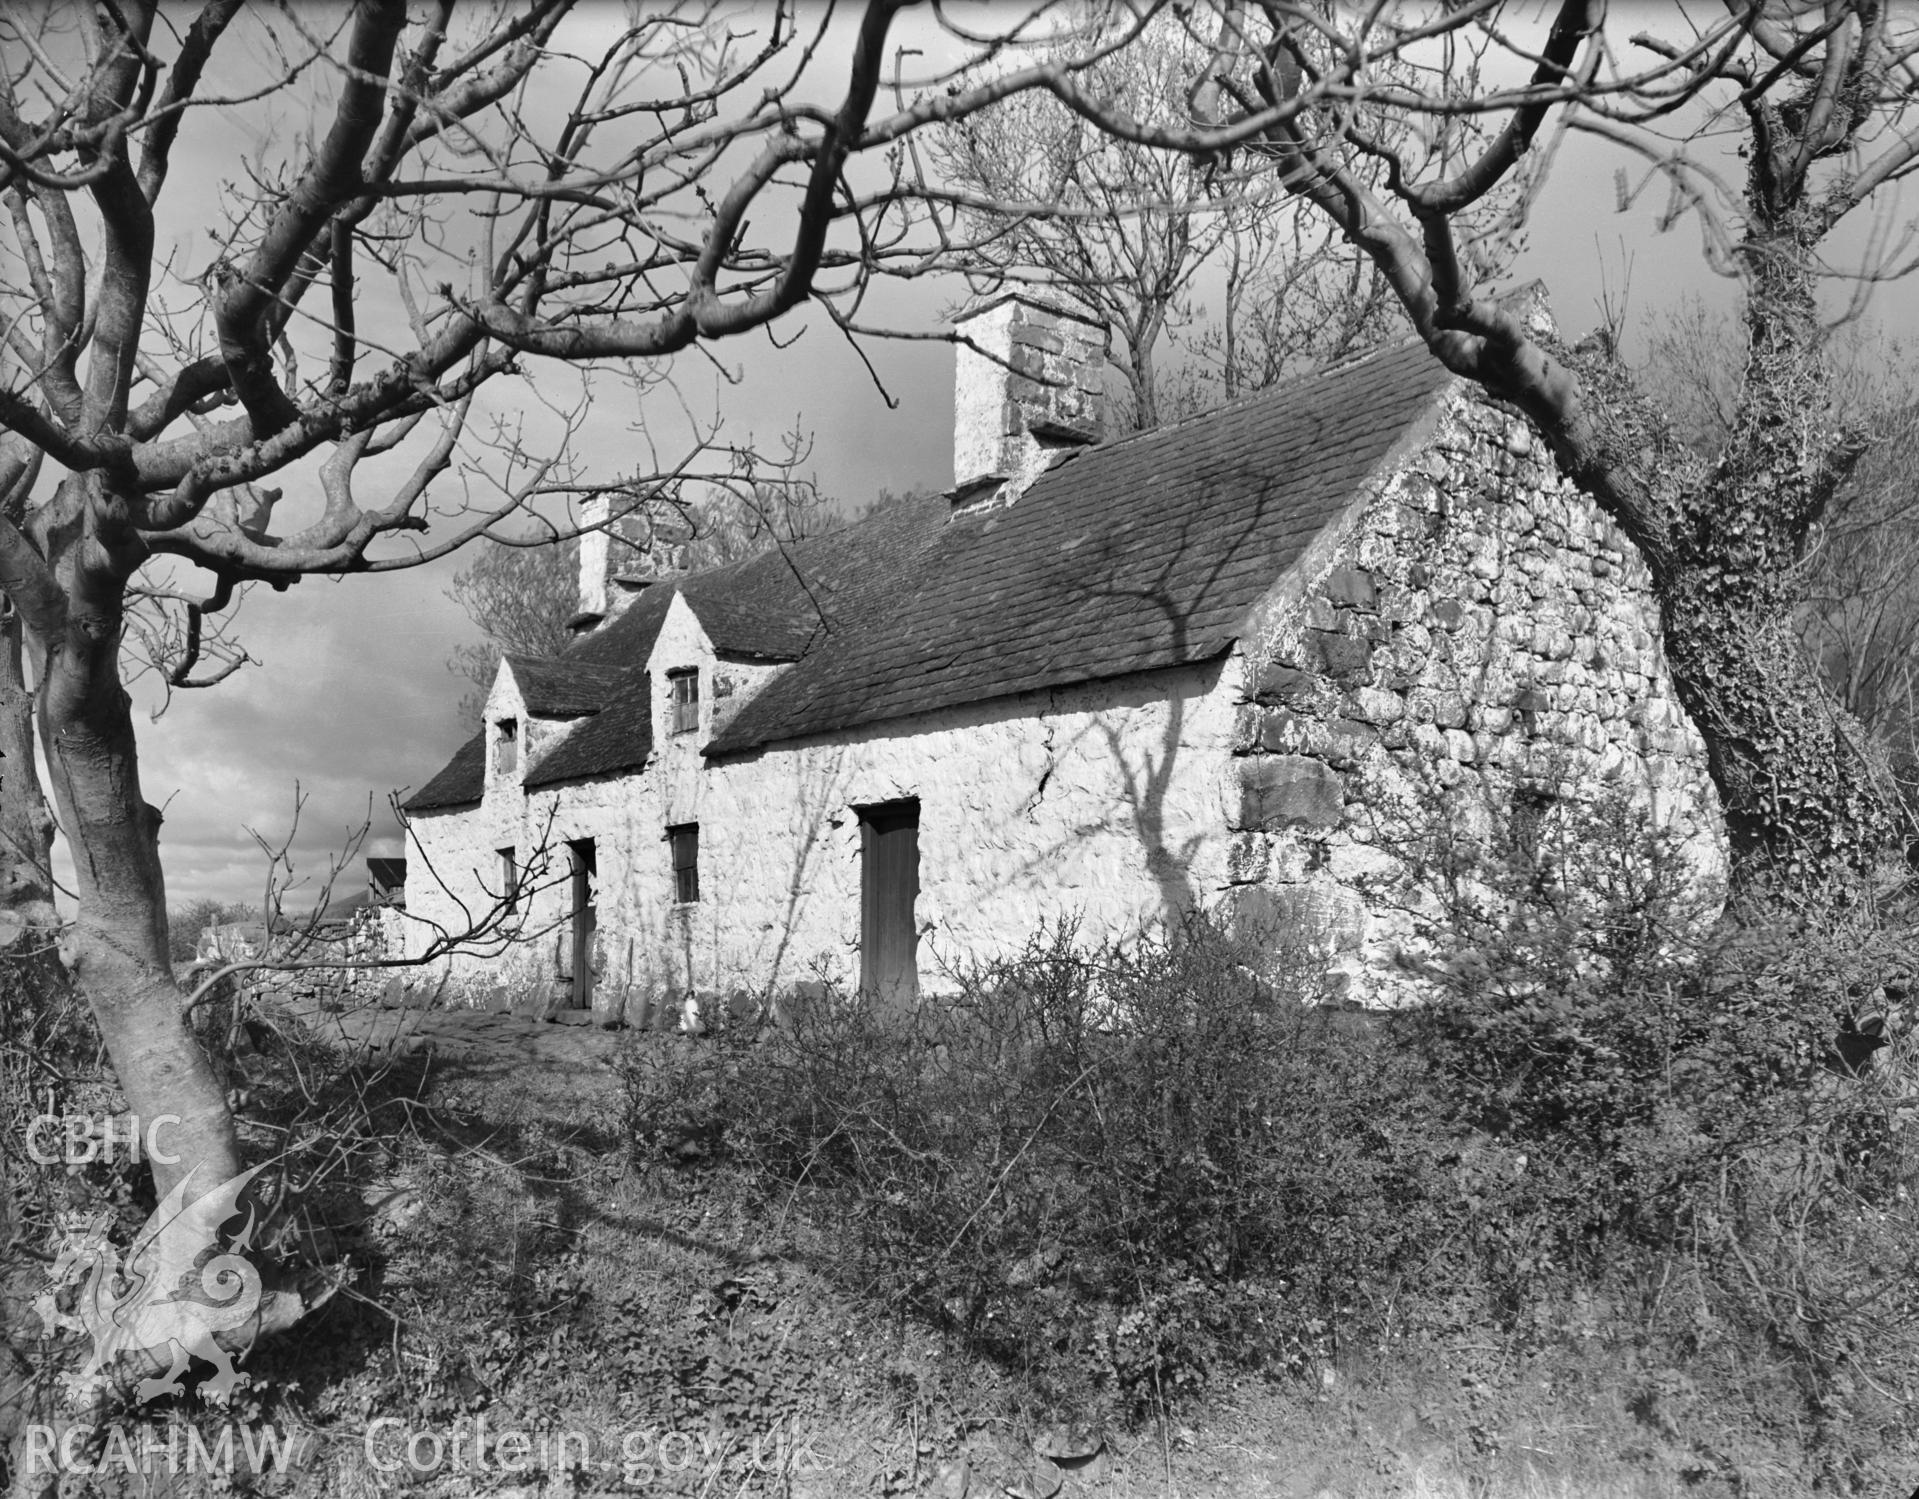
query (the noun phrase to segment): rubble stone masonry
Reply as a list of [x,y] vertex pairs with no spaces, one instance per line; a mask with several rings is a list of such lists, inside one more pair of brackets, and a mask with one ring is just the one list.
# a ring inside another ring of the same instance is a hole
[[1527,421],[1461,388],[1445,402],[1435,428],[1268,602],[1259,628],[1243,640],[1245,672],[1233,743],[1238,772],[1229,800],[1228,907],[1246,929],[1311,934],[1369,994],[1393,989],[1394,958],[1412,938],[1411,921],[1376,896],[1402,872],[1392,846],[1388,809],[1424,806],[1495,814],[1525,796],[1540,804],[1620,786],[1683,845],[1708,879],[1725,867],[1716,798],[1707,776],[1704,745],[1675,699],[1657,642],[1658,615],[1643,563],[1616,526],[1562,478]]

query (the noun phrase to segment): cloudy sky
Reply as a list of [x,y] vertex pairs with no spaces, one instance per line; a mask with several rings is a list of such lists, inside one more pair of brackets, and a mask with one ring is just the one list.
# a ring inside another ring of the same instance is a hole
[[[311,577],[278,596],[257,587],[240,608],[237,635],[260,664],[209,690],[174,695],[160,719],[142,726],[143,782],[148,800],[165,808],[162,843],[171,904],[197,899],[252,900],[262,891],[267,865],[248,828],[277,843],[291,827],[296,782],[305,800],[295,859],[311,889],[325,879],[329,856],[374,808],[375,836],[362,853],[401,853],[388,795],[424,784],[463,740],[456,709],[468,683],[445,668],[452,649],[479,637],[446,590],[464,560],[457,555],[414,571],[333,580]],[[833,331],[812,327],[782,353],[760,338],[716,350],[742,379],[735,387],[703,372],[700,396],[724,408],[732,440],[772,442],[797,422],[813,436],[811,468],[825,493],[860,503],[884,487],[941,486],[950,479],[951,354],[943,345],[890,344],[868,351],[899,407],[890,411],[861,363]],[[150,710],[160,699],[151,688],[136,683],[136,702]],[[357,865],[339,889],[357,888],[365,876]],[[617,459],[618,437],[601,438]]]
[[[296,788],[305,801],[294,851],[295,905],[305,904],[326,878],[329,862],[372,813],[372,837],[359,854],[401,852],[388,798],[423,784],[462,739],[456,708],[466,684],[445,669],[448,653],[476,634],[446,593],[457,557],[407,572],[341,580],[308,579],[279,596],[257,588],[239,615],[239,635],[258,664],[210,691],[177,694],[157,721],[141,724],[144,791],[166,814],[161,838],[171,901],[257,899],[268,869],[254,834],[276,845],[292,828]],[[943,485],[950,477],[951,350],[936,342],[877,342],[864,350],[897,407],[889,407],[861,359],[815,314],[782,327],[779,348],[763,333],[712,348],[729,379],[703,359],[683,360],[674,372],[680,402],[724,416],[729,441],[770,440],[796,425],[813,438],[810,468],[824,491],[857,505],[885,489]],[[1544,280],[1564,331],[1576,334],[1598,321],[1602,297],[1629,295],[1629,320],[1642,337],[1690,291],[1726,305],[1732,290],[1705,267],[1692,225],[1658,231],[1666,197],[1653,190],[1618,212],[1617,161],[1589,143],[1568,147],[1557,161],[1514,275]],[[209,259],[203,236],[234,169],[216,143],[199,144],[208,153],[195,188],[176,202],[163,250],[189,269]],[[629,429],[647,413],[629,385],[607,381],[594,389],[588,459],[617,466],[638,437]],[[933,329],[963,289],[920,282],[864,309],[865,320],[908,329]],[[1878,289],[1867,319],[1902,334],[1916,326],[1914,288],[1898,283]],[[360,887],[364,865],[356,860],[335,894]],[[150,685],[134,690],[142,714],[160,705]],[[291,126],[278,116],[258,123],[262,140]]]

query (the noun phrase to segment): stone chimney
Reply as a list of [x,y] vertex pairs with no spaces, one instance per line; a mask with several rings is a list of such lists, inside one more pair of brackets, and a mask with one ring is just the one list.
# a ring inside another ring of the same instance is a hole
[[578,614],[569,624],[570,629],[590,629],[608,614],[608,564],[611,541],[605,525],[610,513],[610,501],[606,495],[594,495],[581,506],[581,526],[601,528],[583,530],[578,542]]
[[688,570],[688,547],[693,535],[674,510],[666,524],[656,524],[651,511],[635,511],[607,524],[612,502],[608,495],[596,495],[583,502],[580,509],[578,611],[566,627],[575,634],[585,633],[618,616],[646,586],[660,579],[682,575]]
[[1104,334],[1100,326],[1082,315],[1040,302],[1023,293],[1005,293],[959,316],[954,325],[985,354],[963,344],[956,346],[954,422],[954,504],[967,509],[982,503],[1012,504],[1061,450],[1097,443],[1102,434]]

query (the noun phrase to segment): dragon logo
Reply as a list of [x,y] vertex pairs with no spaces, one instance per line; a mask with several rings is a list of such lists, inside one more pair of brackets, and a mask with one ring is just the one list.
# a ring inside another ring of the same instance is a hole
[[[187,1197],[197,1166],[170,1191],[136,1236],[123,1264],[107,1235],[104,1219],[97,1217],[65,1235],[51,1272],[51,1287],[37,1299],[36,1308],[49,1333],[62,1328],[91,1335],[93,1352],[79,1379],[89,1383],[122,1355],[166,1355],[170,1362],[164,1377],[142,1379],[135,1392],[142,1403],[164,1394],[178,1394],[192,1355],[214,1365],[217,1373],[200,1388],[221,1404],[246,1377],[234,1368],[232,1355],[215,1341],[215,1334],[246,1325],[256,1314],[263,1296],[259,1272],[242,1256],[251,1246],[258,1219],[249,1205],[245,1224],[222,1250],[220,1228],[243,1211],[239,1198],[261,1167],[256,1167],[189,1201]],[[77,1286],[72,1312],[58,1309],[58,1293]]]

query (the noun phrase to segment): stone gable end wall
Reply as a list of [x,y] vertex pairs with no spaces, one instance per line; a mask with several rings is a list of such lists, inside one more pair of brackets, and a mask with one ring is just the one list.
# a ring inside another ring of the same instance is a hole
[[1396,467],[1317,562],[1318,577],[1268,613],[1257,638],[1243,641],[1246,681],[1235,728],[1226,909],[1244,930],[1320,945],[1350,977],[1385,996],[1396,989],[1392,961],[1411,929],[1365,893],[1395,873],[1379,832],[1382,793],[1424,784],[1459,805],[1510,806],[1515,792],[1535,788],[1560,796],[1622,784],[1689,845],[1705,869],[1719,865],[1717,802],[1706,773],[1704,745],[1676,702],[1658,645],[1658,615],[1643,564],[1619,530],[1559,475],[1529,423],[1469,391],[1450,397],[1429,440]]

